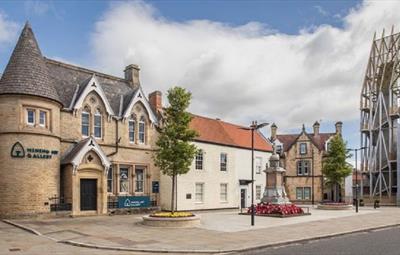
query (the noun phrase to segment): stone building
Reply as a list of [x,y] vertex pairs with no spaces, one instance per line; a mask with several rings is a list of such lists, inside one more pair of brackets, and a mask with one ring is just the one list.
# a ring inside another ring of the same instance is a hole
[[281,157],[281,164],[286,170],[284,181],[287,193],[289,197],[290,201],[297,203],[310,203],[319,202],[332,198],[331,190],[326,185],[322,172],[322,162],[323,158],[326,154],[330,139],[337,134],[341,135],[342,131],[342,122],[335,123],[335,132],[331,133],[319,133],[320,124],[316,121],[313,126],[313,133],[307,133],[304,124],[299,134],[278,134],[276,124],[271,125],[271,134],[270,141],[273,142],[277,150]]
[[24,28],[1,78],[0,85],[0,216],[24,215],[46,213],[61,205],[69,209],[72,215],[93,214],[105,214],[110,204],[123,202],[125,206],[149,206],[151,202],[157,203],[160,174],[152,159],[157,133],[158,113],[161,108],[161,92],[152,92],[147,100],[139,81],[139,66],[129,64],[124,71],[126,77],[120,78],[43,57],[31,28],[28,22]]

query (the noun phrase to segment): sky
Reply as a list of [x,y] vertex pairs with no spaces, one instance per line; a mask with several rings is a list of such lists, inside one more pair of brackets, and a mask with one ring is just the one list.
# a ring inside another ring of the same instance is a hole
[[153,1],[81,1],[0,1],[0,70],[4,70],[25,21],[29,20],[44,56],[123,77],[124,66],[134,63],[141,67],[140,75],[142,86],[146,94],[159,89],[164,95],[171,86],[183,86],[193,93],[193,97],[190,112],[248,126],[252,120],[277,124],[279,133],[300,132],[303,123],[311,133],[313,124],[317,119],[321,124],[321,132],[333,132],[335,121],[343,121],[344,137],[348,142],[348,147],[359,148],[359,97],[374,32],[381,34],[383,29],[390,32],[391,26],[400,24],[400,1],[189,1]]

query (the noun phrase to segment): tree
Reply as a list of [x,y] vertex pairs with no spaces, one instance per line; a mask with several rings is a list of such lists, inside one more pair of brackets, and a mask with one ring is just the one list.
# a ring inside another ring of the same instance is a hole
[[160,134],[156,144],[159,147],[154,156],[155,165],[159,167],[162,173],[172,178],[171,210],[172,214],[175,210],[175,205],[174,201],[175,197],[175,187],[176,177],[179,175],[186,174],[190,169],[191,164],[197,151],[196,145],[190,143],[197,135],[196,131],[190,129],[189,125],[193,116],[186,111],[190,104],[191,97],[191,93],[180,87],[174,87],[168,90],[167,99],[168,97],[169,106],[164,110],[162,124],[159,130]]
[[352,173],[352,168],[350,164],[345,161],[352,156],[346,148],[346,144],[340,135],[335,135],[331,140],[328,147],[328,155],[324,158],[323,163],[322,172],[324,175],[335,189],[336,196],[335,197],[335,201],[338,202],[339,198],[338,194],[340,194],[340,186],[343,182],[345,177],[346,177]]

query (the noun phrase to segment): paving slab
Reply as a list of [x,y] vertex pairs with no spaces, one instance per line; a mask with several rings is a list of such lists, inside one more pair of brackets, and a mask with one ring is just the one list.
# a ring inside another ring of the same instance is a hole
[[180,229],[176,228],[158,228],[141,225],[141,215],[127,215],[66,218],[39,220],[26,219],[14,220],[15,223],[34,229],[45,236],[51,237],[59,241],[120,249],[144,251],[203,252],[224,252],[286,243],[306,239],[318,238],[368,229],[400,224],[400,208],[392,207],[380,208],[376,210],[368,207],[363,207],[357,215],[354,211],[333,211],[310,209],[312,215],[299,217],[287,218],[256,217],[256,226],[250,227],[250,215],[239,215],[237,211],[208,212],[198,213],[201,217],[201,226],[197,228]]

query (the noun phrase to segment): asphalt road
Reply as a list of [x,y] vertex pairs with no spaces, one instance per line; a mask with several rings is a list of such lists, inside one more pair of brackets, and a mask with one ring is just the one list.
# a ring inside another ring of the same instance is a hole
[[315,240],[303,243],[298,243],[285,246],[268,248],[240,254],[253,255],[261,254],[264,255],[290,255],[294,254],[299,255],[400,255],[400,227],[395,227],[393,228],[376,230],[365,232],[357,233],[326,239]]

